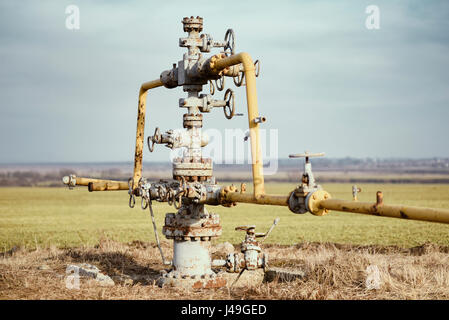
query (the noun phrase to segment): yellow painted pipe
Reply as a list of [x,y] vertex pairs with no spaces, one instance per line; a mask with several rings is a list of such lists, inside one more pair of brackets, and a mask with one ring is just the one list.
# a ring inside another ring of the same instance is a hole
[[145,119],[146,107],[146,103],[147,91],[154,88],[162,86],[163,84],[160,79],[150,81],[142,84],[139,92],[138,111],[137,118],[136,141],[134,163],[133,186],[132,185],[133,190],[136,188],[139,181],[142,176],[142,161],[143,157],[144,135]]
[[125,190],[129,190],[129,187],[127,182],[115,181],[106,181],[102,182],[90,182],[88,185],[88,189],[90,192],[95,191],[112,191]]
[[79,177],[71,175],[73,176],[67,176],[63,177],[63,183],[67,185],[75,186],[88,186],[89,191],[94,191],[117,190],[129,190],[128,182],[123,181],[119,181],[99,179]]
[[252,204],[268,205],[287,206],[288,204],[289,195],[277,195],[261,194],[257,199],[253,194],[249,194],[236,192],[228,192],[224,194],[224,199],[228,202],[253,203]]
[[328,199],[324,200],[320,200],[317,204],[320,208],[324,209],[349,212],[357,213],[380,216],[406,219],[427,221],[434,222],[449,223],[449,210],[447,209],[428,208],[397,205],[389,205],[365,202],[358,202],[335,199]]
[[264,187],[263,162],[260,146],[259,123],[255,123],[255,119],[259,117],[258,109],[256,85],[255,69],[253,61],[248,53],[243,52],[238,54],[232,55],[228,57],[214,56],[217,58],[212,60],[211,61],[210,69],[217,72],[234,65],[243,64],[243,70],[245,75],[246,83],[247,106],[248,112],[248,117],[250,136],[252,163],[252,167],[254,191],[254,196],[256,199],[265,193]]

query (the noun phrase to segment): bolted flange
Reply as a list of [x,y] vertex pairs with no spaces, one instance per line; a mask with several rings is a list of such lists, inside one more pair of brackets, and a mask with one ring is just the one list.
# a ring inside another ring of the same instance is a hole
[[329,193],[323,190],[316,190],[316,191],[308,193],[305,200],[306,207],[308,211],[314,215],[318,216],[322,216],[328,214],[329,210],[321,207],[319,204],[320,201],[330,199],[331,197]]

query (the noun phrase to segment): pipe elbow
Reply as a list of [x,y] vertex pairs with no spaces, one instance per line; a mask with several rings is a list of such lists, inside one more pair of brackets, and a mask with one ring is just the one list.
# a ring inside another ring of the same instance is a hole
[[253,60],[249,54],[245,52],[242,52],[238,54],[240,60],[244,67],[244,69],[245,71],[254,70],[254,64]]

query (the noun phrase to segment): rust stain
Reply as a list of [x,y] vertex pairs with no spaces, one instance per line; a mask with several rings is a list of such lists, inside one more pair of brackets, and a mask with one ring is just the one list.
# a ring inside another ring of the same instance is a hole
[[216,278],[218,279],[214,279],[201,281],[200,280],[195,282],[192,286],[193,289],[212,289],[224,287],[226,284],[226,279],[222,278]]

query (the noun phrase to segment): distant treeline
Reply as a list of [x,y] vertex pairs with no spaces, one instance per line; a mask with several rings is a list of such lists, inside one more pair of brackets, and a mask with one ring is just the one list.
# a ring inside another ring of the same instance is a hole
[[[413,159],[377,159],[367,158],[363,159],[351,158],[318,158],[313,160],[313,170],[320,183],[332,182],[351,183],[449,183],[449,159],[445,158]],[[61,177],[71,174],[87,177],[127,181],[132,175],[133,164],[128,162],[117,162],[117,163],[29,164],[0,164],[0,186],[41,186],[58,187],[63,186]],[[303,169],[303,159],[279,159],[276,164],[277,170],[275,174],[265,176],[266,182],[299,182]],[[251,181],[251,164],[214,164],[214,175],[218,181],[229,182],[239,181],[244,182]],[[172,164],[168,162],[145,162],[143,175],[151,181],[156,181],[160,179],[167,179],[171,177]]]

